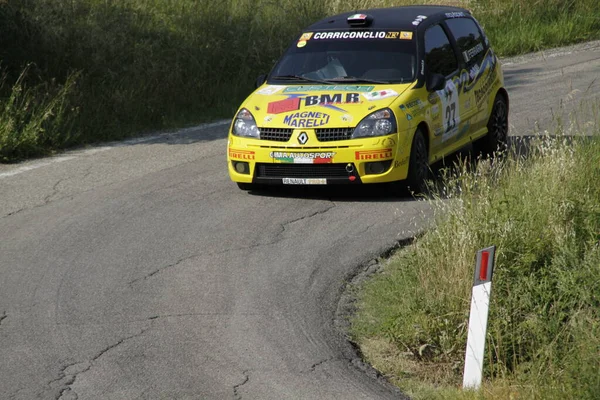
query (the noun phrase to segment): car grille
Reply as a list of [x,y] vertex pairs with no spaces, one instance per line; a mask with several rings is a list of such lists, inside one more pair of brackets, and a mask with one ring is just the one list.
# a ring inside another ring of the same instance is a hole
[[294,129],[282,128],[259,128],[260,132],[260,140],[267,140],[283,142],[287,142],[290,138]]
[[258,163],[256,167],[256,176],[259,178],[284,178],[288,177],[293,178],[331,178],[348,177],[348,173],[346,169],[347,164],[264,164]]
[[350,139],[355,128],[324,128],[322,129],[316,129],[315,132],[318,140],[322,142],[331,141],[343,140]]
[[[318,141],[323,142],[342,140],[350,139],[354,131],[354,128],[324,128],[322,129],[316,129],[315,131]],[[267,140],[283,142],[288,142],[293,132],[293,129],[287,128],[260,128],[260,140]]]

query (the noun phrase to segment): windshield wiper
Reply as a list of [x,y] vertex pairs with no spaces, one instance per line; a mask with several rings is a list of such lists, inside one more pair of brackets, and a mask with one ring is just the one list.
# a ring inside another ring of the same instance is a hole
[[350,76],[347,76],[343,77],[339,77],[326,80],[329,82],[343,82],[364,83],[385,84],[390,84],[390,82],[388,81],[384,81],[371,79],[361,78]]
[[270,77],[270,79],[277,80],[283,80],[311,82],[315,83],[328,84],[332,84],[328,81],[308,78],[298,75],[276,75],[278,76],[274,76]]

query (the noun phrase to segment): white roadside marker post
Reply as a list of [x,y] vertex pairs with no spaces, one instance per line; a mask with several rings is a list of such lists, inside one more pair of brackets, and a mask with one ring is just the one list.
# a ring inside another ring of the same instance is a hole
[[463,380],[463,388],[477,390],[481,386],[483,370],[484,354],[491,289],[491,284],[494,264],[495,246],[477,251],[474,280],[468,329],[468,333]]

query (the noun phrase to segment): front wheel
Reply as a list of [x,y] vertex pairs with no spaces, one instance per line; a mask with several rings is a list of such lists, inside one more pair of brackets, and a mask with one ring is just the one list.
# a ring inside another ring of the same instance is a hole
[[427,192],[427,180],[429,177],[430,168],[429,167],[429,158],[427,146],[425,139],[421,130],[419,128],[415,133],[412,144],[411,149],[408,174],[406,182],[409,189],[415,194],[422,194]]
[[495,99],[491,114],[487,125],[488,133],[482,138],[477,141],[476,148],[485,155],[491,155],[497,151],[502,152],[507,149],[508,137],[508,106],[506,101],[502,95],[498,94]]

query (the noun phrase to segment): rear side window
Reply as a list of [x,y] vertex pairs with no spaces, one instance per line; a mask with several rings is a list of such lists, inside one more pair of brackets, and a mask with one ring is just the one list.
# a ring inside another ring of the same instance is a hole
[[486,47],[485,38],[476,23],[472,19],[466,18],[456,18],[447,20],[446,23],[451,33],[454,37],[464,61],[468,67],[481,62],[485,54]]
[[446,34],[440,25],[435,25],[427,29],[424,40],[425,44],[425,61],[429,74],[439,73],[446,77],[458,70],[458,63],[453,49]]

